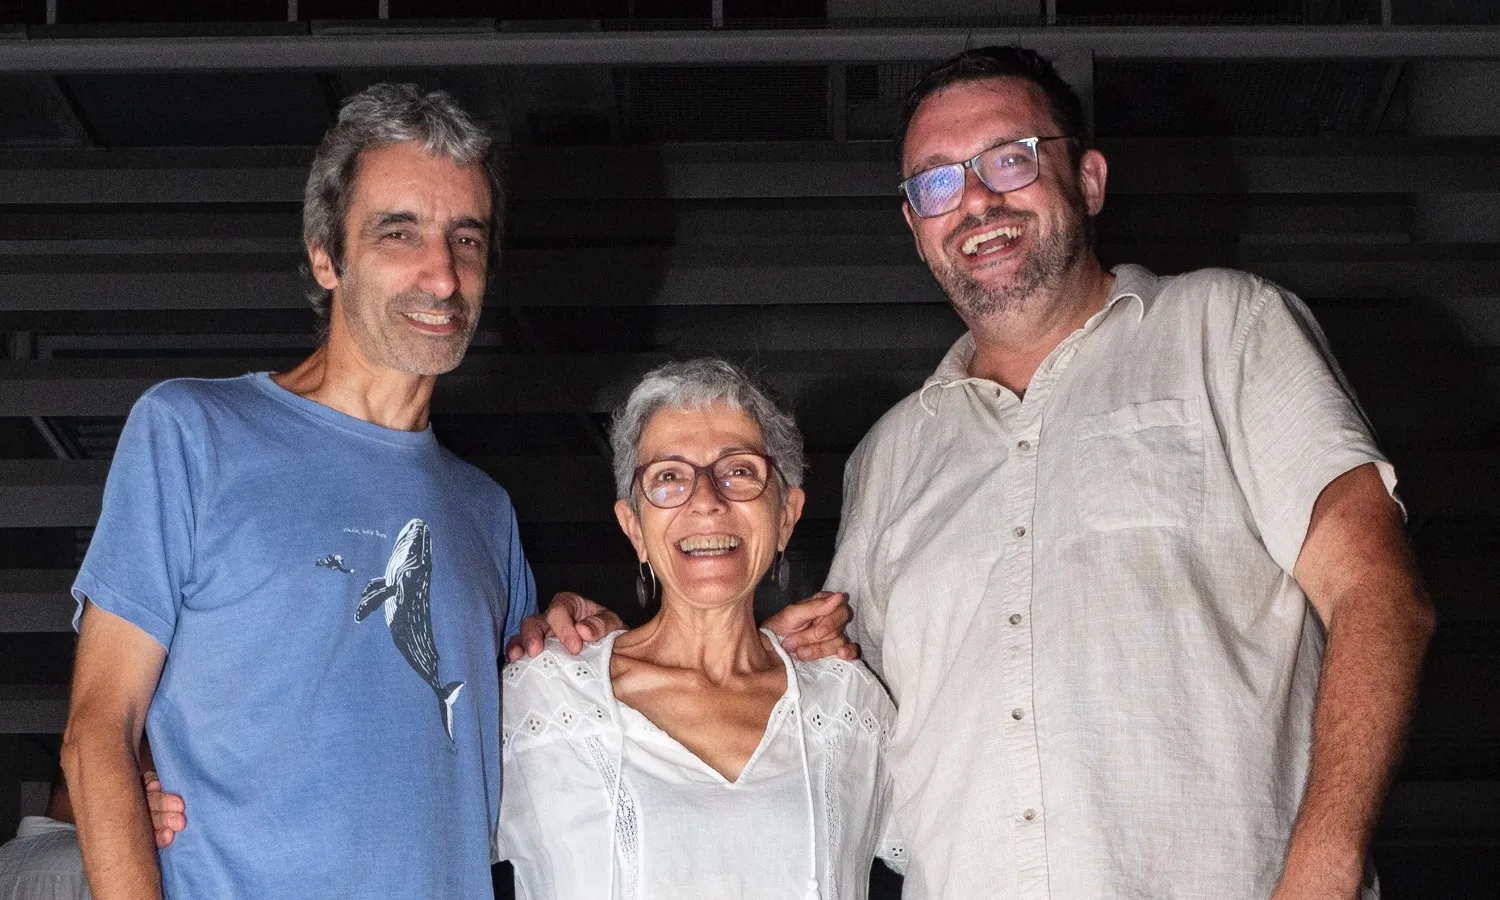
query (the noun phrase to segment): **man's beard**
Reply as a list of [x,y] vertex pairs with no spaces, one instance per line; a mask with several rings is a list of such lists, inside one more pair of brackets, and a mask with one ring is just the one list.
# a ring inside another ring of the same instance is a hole
[[[461,362],[477,324],[477,312],[458,292],[447,298],[439,298],[429,292],[410,290],[383,301],[358,296],[360,287],[357,280],[351,283],[346,272],[343,281],[343,310],[351,335],[364,355],[373,362],[391,369],[417,375],[439,375],[452,370]],[[402,327],[398,322],[405,312],[411,311],[450,314],[456,327],[451,335],[426,335]]]
[[[1030,300],[1043,290],[1056,286],[1088,249],[1092,240],[1090,225],[1082,196],[1070,198],[1068,213],[1061,222],[1061,228],[1027,251],[1009,281],[999,284],[982,282],[954,266],[932,267],[933,275],[962,319],[969,323],[1023,311]],[[995,207],[982,220],[970,216],[955,229],[955,235],[1017,217],[1014,212]],[[1031,212],[1028,224],[1034,224],[1038,217]],[[1033,227],[1027,233],[1036,233]]]

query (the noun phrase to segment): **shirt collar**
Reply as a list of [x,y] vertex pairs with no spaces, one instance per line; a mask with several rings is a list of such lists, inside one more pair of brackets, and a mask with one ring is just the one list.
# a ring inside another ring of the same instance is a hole
[[1134,264],[1119,264],[1111,270],[1116,279],[1109,298],[1103,308],[1107,310],[1120,300],[1127,297],[1136,300],[1137,322],[1143,317],[1155,300],[1161,289],[1161,279],[1145,268]]
[[29,837],[54,832],[75,830],[75,826],[46,816],[25,816],[20,821],[16,837]]
[[[1160,291],[1160,279],[1144,267],[1132,264],[1122,264],[1111,269],[1116,281],[1102,309],[1091,317],[1081,330],[1086,332],[1097,326],[1111,309],[1122,300],[1128,298],[1135,301],[1136,322],[1140,322]],[[938,390],[985,379],[972,378],[967,372],[977,349],[972,332],[965,332],[947,352],[932,376],[927,379],[919,392],[919,403],[929,415],[936,415]]]

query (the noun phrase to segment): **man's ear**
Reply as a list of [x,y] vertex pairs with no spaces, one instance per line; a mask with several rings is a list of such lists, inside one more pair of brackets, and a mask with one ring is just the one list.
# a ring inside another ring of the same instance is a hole
[[902,210],[907,224],[912,233],[917,253],[921,260],[926,264],[926,258],[917,235],[917,231],[916,224],[917,218],[909,203],[903,199],[902,206]]
[[619,525],[636,550],[638,560],[646,561],[647,555],[642,528],[638,517],[629,500],[621,499],[614,504],[614,509]]
[[1088,215],[1095,216],[1100,213],[1104,205],[1108,166],[1105,157],[1099,151],[1091,149],[1084,153],[1079,162],[1079,179]]
[[317,243],[308,243],[306,247],[310,263],[311,273],[319,285],[325,289],[332,291],[339,285],[339,274],[330,255],[322,245]]

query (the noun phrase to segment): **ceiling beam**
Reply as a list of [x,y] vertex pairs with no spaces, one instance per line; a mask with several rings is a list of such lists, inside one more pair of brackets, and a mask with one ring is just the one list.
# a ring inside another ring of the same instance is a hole
[[[508,489],[520,520],[526,523],[613,523],[615,493],[610,463],[604,456],[540,456],[536,457],[474,457],[467,460]],[[0,460],[0,528],[92,527],[97,521],[109,462],[105,460]],[[808,499],[804,516],[813,520],[833,520],[838,518],[844,454],[811,454],[807,462],[816,477],[807,483]]]
[[75,570],[0,570],[0,633],[41,633],[70,631],[74,602],[69,591],[76,574]]
[[[835,251],[826,242],[809,239],[670,249],[628,247],[508,250],[488,302],[530,307],[648,307],[837,304],[946,303],[946,299],[911,249],[909,238],[845,239]],[[1102,244],[1099,252],[1106,263],[1137,262],[1164,274],[1215,266],[1245,269],[1289,288],[1305,298],[1430,299],[1495,296],[1500,285],[1500,246],[1493,244],[1424,244],[1299,242],[1291,235],[1286,243],[1229,245],[1224,243]],[[306,304],[295,258],[264,260],[225,257],[18,257],[0,277],[0,312],[299,309]]]
[[[434,397],[435,414],[553,414],[609,412],[623,400],[643,372],[672,358],[666,353],[472,354],[453,372],[439,379]],[[0,416],[124,416],[143,391],[163,379],[175,377],[232,377],[246,372],[284,369],[298,362],[293,358],[164,358],[0,360]],[[945,351],[935,348],[910,349],[732,352],[724,355],[751,366],[763,379],[793,402],[821,391],[842,388],[855,379],[871,390],[893,386],[900,391],[916,387],[929,375]]]
[[[601,456],[536,456],[532,457],[475,457],[468,460],[508,489],[522,522],[613,522],[614,487],[608,459]],[[0,459],[0,528],[87,527],[97,522],[108,460]],[[1438,515],[1493,514],[1500,510],[1500,451],[1490,450],[1432,451],[1411,455],[1399,468],[1403,498],[1418,529]],[[838,519],[845,453],[811,454],[806,517],[817,521]],[[768,373],[767,381],[774,383],[791,380]]]
[[13,685],[0,685],[0,734],[61,734],[67,721],[69,702],[69,685]]
[[7,40],[0,48],[0,72],[280,71],[379,68],[421,69],[472,67],[598,65],[619,66],[800,65],[941,60],[971,46],[1019,43],[1051,56],[1090,51],[1099,59],[1376,59],[1409,58],[1492,59],[1500,55],[1500,27],[1227,26],[946,28],[850,28],[763,30],[565,32],[361,33],[250,36],[34,38]]
[[[913,348],[876,347],[871,341],[863,349],[815,348],[767,351],[741,344],[718,346],[696,343],[682,352],[521,354],[485,351],[470,353],[455,371],[438,379],[433,404],[436,415],[562,415],[611,412],[646,370],[678,356],[714,353],[747,366],[795,405],[817,408],[822,402],[857,383],[866,395],[899,397],[921,386],[948,348],[938,345]],[[167,378],[232,378],[250,371],[284,371],[300,361],[295,355],[235,358],[227,355],[0,360],[0,417],[124,417],[144,390]],[[1448,341],[1401,348],[1375,335],[1364,344],[1352,343],[1343,356],[1344,366],[1369,399],[1389,394],[1397,405],[1427,402],[1423,392],[1400,391],[1403,382],[1431,378],[1441,384],[1462,383],[1474,390],[1500,370],[1500,359],[1493,351]],[[1399,351],[1409,357],[1403,367],[1390,366],[1390,353]],[[1416,350],[1428,355],[1418,361]]]
[[[70,592],[77,570],[57,569],[49,570],[0,570],[0,633],[54,633],[70,631],[75,604]],[[1438,609],[1443,626],[1460,632],[1471,623],[1500,623],[1500,607],[1492,599],[1500,594],[1500,559],[1462,559],[1438,558],[1421,561],[1420,567]],[[628,561],[589,563],[545,563],[532,565],[537,581],[555,589],[574,590],[594,598],[600,589],[616,588],[615,594],[627,585],[634,569]],[[826,564],[826,556],[817,561]]]
[[[1500,137],[1417,137],[1378,135],[1352,138],[1106,138],[1099,145],[1111,161],[1109,190],[1113,194],[1318,194],[1500,191]],[[817,143],[672,144],[655,146],[517,148],[508,170],[511,195],[518,200],[890,198],[895,207],[897,169],[889,142]],[[0,151],[0,205],[196,204],[201,203],[301,203],[310,152],[303,149],[199,149],[159,150],[24,150]]]

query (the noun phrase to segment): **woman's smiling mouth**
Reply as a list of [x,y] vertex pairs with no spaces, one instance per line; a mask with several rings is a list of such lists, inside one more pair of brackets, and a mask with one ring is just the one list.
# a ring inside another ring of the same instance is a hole
[[735,535],[720,534],[694,535],[683,538],[677,542],[678,549],[689,556],[697,557],[720,556],[726,555],[740,547],[742,542],[741,538]]

